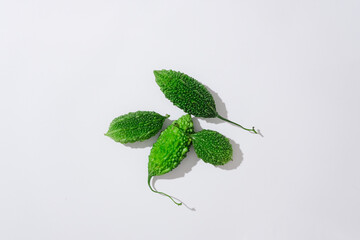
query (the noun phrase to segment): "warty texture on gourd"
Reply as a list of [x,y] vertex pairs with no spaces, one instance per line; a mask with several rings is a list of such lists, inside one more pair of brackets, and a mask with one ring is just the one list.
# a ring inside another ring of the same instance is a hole
[[196,155],[205,162],[216,166],[219,165],[223,165],[232,160],[233,151],[232,146],[228,138],[227,138],[218,132],[211,130],[202,130],[191,135],[192,141]]
[[119,116],[113,120],[110,124],[108,131],[105,135],[113,139],[114,141],[122,143],[130,143],[138,141],[143,141],[153,136],[160,131],[166,118],[170,115],[163,116],[155,112],[151,111],[138,111],[136,112],[131,112],[127,114]]
[[156,191],[151,187],[150,181],[153,176],[157,176],[162,175],[169,172],[178,166],[189,150],[191,142],[191,137],[190,139],[189,134],[193,133],[193,123],[190,115],[187,114],[175,121],[162,132],[152,148],[149,156],[148,169],[148,185],[152,191],[166,196],[170,198],[175,204],[182,205],[180,203],[175,202],[170,196],[164,193]]
[[250,132],[257,133],[254,127],[251,129],[246,128],[219,115],[216,109],[215,102],[212,95],[206,88],[206,87],[195,79],[183,73],[177,71],[169,70],[155,70],[154,73],[156,82],[165,96],[167,98],[175,105],[186,112],[197,117],[212,118],[218,118],[236,125]]

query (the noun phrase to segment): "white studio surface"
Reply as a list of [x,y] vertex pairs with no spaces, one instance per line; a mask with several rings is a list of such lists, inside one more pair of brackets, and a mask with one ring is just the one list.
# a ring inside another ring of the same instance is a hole
[[[360,239],[360,145],[360,1],[278,1],[128,1],[110,0],[20,1],[0,0],[0,240],[87,239],[177,239],[311,240]],[[185,113],[165,98],[154,80],[153,69],[172,69],[184,72],[197,79],[214,92],[219,111],[235,122],[261,130],[264,137],[252,134],[223,121],[195,119],[196,130],[205,129],[216,130],[231,139],[235,151],[234,161],[223,168],[216,168],[197,159],[193,149],[176,170],[156,179],[155,188],[182,200],[187,206],[176,206],[167,198],[151,192],[147,185],[147,158],[154,138],[143,143],[124,146],[103,135],[114,117],[138,110],[150,110],[169,115],[173,121]]]

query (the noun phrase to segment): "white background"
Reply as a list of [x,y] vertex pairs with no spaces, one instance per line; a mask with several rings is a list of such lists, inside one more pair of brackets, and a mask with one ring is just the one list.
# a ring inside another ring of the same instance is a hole
[[[75,0],[53,1],[42,0],[22,1],[0,0],[0,240],[35,239],[252,239],[257,240],[288,239],[360,239],[360,151],[359,146],[360,126],[360,46],[360,2],[355,0],[291,1],[165,1]],[[168,199],[150,191],[147,185],[147,157],[155,138],[139,144],[121,145],[103,135],[114,117],[136,110],[151,110],[170,115],[171,121],[185,114],[164,97],[154,80],[153,69],[172,69],[184,72],[204,83],[213,93],[220,113],[246,126],[260,129],[264,137],[251,134],[231,124],[215,120],[195,119],[196,131],[203,128],[217,130],[232,140],[235,160],[221,169],[198,160],[192,149],[177,169],[155,181],[156,188],[180,199],[188,206],[177,207]]]

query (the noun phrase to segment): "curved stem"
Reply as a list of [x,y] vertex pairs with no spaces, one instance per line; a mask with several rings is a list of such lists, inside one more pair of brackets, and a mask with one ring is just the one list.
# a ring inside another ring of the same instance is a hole
[[152,191],[159,194],[169,197],[173,202],[179,206],[183,204],[181,203],[182,202],[178,203],[170,196],[162,192],[155,191],[151,186],[150,181],[152,177],[153,176],[148,176],[148,183],[149,187],[151,190]]
[[253,133],[258,134],[253,126],[252,129],[245,128],[242,126],[223,117],[218,114],[217,115],[218,118],[228,122],[236,125],[240,127],[245,130],[249,131],[250,132],[255,132]]

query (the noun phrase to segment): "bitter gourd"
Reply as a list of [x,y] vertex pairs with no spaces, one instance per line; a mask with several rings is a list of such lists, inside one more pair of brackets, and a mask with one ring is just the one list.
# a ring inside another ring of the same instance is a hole
[[151,186],[150,181],[153,176],[157,176],[162,175],[169,172],[178,166],[189,150],[191,139],[188,135],[194,132],[191,116],[187,114],[175,121],[162,132],[152,148],[149,156],[148,169],[148,183],[149,187],[152,191],[169,197],[172,201],[178,205],[182,204],[175,201],[168,195],[162,192],[155,191]]
[[218,118],[236,125],[242,128],[247,131],[257,133],[254,127],[251,129],[246,128],[219,115],[216,109],[215,102],[210,92],[206,88],[205,86],[193,78],[183,73],[171,70],[155,70],[154,73],[156,82],[159,86],[161,90],[168,99],[175,105],[183,110],[187,113],[191,114],[197,117],[212,118]]
[[191,135],[192,141],[196,155],[205,162],[215,165],[224,165],[232,159],[233,150],[229,140],[224,136],[216,131],[208,130],[202,130]]
[[138,141],[143,141],[153,136],[160,131],[166,118],[170,115],[163,116],[155,112],[151,111],[138,111],[136,112],[131,112],[127,114],[118,117],[113,120],[110,124],[108,131],[105,135],[108,136],[117,142],[124,143],[130,143]]

